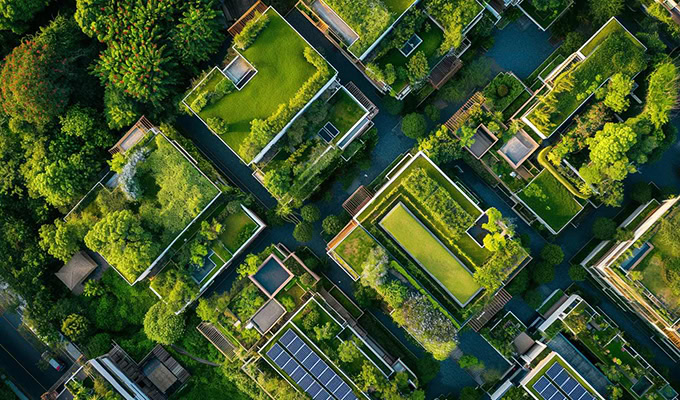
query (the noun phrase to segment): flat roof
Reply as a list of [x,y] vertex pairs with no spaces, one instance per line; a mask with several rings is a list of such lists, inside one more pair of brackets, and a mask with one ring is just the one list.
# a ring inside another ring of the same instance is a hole
[[288,270],[280,259],[272,253],[260,266],[255,274],[249,277],[255,284],[257,286],[270,297],[274,297],[294,276],[291,271]]
[[286,312],[285,308],[278,303],[275,299],[271,299],[261,307],[251,319],[252,322],[261,334],[267,333],[271,328]]

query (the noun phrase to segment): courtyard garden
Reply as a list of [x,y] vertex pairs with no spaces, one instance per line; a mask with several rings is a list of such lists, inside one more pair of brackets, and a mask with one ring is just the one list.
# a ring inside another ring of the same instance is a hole
[[547,2],[543,2],[539,0],[526,0],[521,3],[520,7],[545,31],[551,24],[557,20],[562,13],[573,4],[573,0],[562,0]]
[[555,234],[562,230],[583,208],[583,207],[565,187],[562,183],[558,180],[548,171],[544,169],[520,192],[516,195],[539,217],[540,217],[551,230]]
[[184,102],[195,113],[248,164],[283,128],[336,73],[332,68],[272,7],[266,13],[250,21],[244,30],[251,38],[240,47],[237,38],[235,47],[256,72],[240,90],[236,90],[228,76],[218,69],[213,69],[203,81],[189,93]]
[[483,89],[483,94],[488,103],[490,109],[497,111],[503,112],[521,95],[526,92],[523,84],[513,73],[500,73]]
[[513,342],[518,335],[526,330],[526,326],[511,312],[507,312],[506,314],[496,318],[492,321],[484,328],[480,332],[485,339],[500,353],[507,359],[511,359],[517,355]]
[[541,97],[537,105],[528,112],[523,118],[532,124],[539,134],[548,137],[572,115],[593,93],[613,75],[619,73],[633,77],[646,68],[645,47],[614,18],[602,29],[607,35],[596,35],[584,45],[587,50],[594,41],[600,44],[582,61],[574,61],[552,82],[553,88],[548,93]]
[[112,170],[119,175],[105,184],[97,184],[94,189],[73,211],[66,220],[68,225],[79,226],[78,231],[83,233],[86,246],[99,253],[131,284],[156,261],[159,256],[177,240],[178,236],[212,202],[220,195],[221,191],[190,162],[163,134],[148,134],[141,142],[124,154],[118,153],[113,157]]

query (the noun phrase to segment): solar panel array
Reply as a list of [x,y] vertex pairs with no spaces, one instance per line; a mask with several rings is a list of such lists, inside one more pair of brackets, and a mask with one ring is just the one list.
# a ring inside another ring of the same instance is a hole
[[347,383],[334,372],[327,364],[290,328],[270,349],[267,354],[276,364],[280,368],[284,371],[314,400],[358,400]]
[[328,143],[332,141],[340,132],[331,122],[327,122],[319,131],[318,133],[322,138],[322,139]]
[[538,393],[546,400],[594,400],[595,398],[559,363],[555,363],[546,371],[545,375],[541,376],[533,385],[533,389]]

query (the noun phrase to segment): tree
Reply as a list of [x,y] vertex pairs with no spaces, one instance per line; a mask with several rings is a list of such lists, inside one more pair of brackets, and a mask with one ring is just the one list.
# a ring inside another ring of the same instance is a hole
[[477,368],[481,369],[483,368],[483,364],[478,358],[473,355],[464,355],[458,360],[458,364],[461,368],[466,369],[477,369]]
[[585,280],[587,276],[587,272],[583,266],[579,265],[571,265],[568,272],[570,279],[576,282],[580,282]]
[[520,295],[526,291],[528,287],[530,282],[530,278],[528,270],[525,268],[517,274],[507,286],[508,292],[513,295]]
[[628,276],[633,281],[641,281],[644,277],[642,272],[638,270],[633,270],[635,271],[631,271]]
[[321,215],[319,208],[313,204],[308,204],[301,208],[301,213],[302,219],[306,222],[313,223],[319,220]]
[[183,314],[176,315],[164,302],[160,301],[147,310],[144,320],[144,331],[148,338],[161,344],[168,345],[172,344],[180,339],[184,335],[185,325],[185,320]]
[[427,126],[426,120],[422,114],[416,113],[410,113],[405,116],[402,120],[402,131],[404,134],[406,136],[413,139],[418,139],[424,136],[426,132]]
[[94,335],[88,342],[86,347],[86,351],[88,358],[92,359],[98,357],[107,353],[111,348],[111,335],[105,332],[101,332]]
[[623,0],[589,0],[589,9],[593,24],[598,26],[603,24],[612,17],[620,14],[623,10],[625,4]]
[[561,46],[562,51],[566,54],[571,54],[580,48],[585,41],[585,37],[581,32],[575,31],[570,31],[566,36]]
[[[627,153],[637,142],[638,138],[636,133],[630,126],[620,123],[606,123],[604,128],[586,141],[590,149],[590,158],[593,164],[587,167],[601,177],[607,177],[613,180],[618,181],[625,179],[629,172],[634,171],[630,164]],[[588,174],[591,178],[589,183],[593,182],[592,174]],[[585,181],[590,180],[584,175]]]
[[486,249],[492,252],[496,252],[505,247],[505,245],[507,242],[505,236],[500,233],[490,233],[485,236],[483,240],[484,246]]
[[632,187],[631,195],[632,199],[640,204],[645,204],[651,200],[653,196],[652,193],[652,185],[648,182],[636,182]]
[[332,321],[327,321],[326,323],[320,326],[318,325],[313,328],[316,335],[316,339],[319,341],[324,341],[332,339],[337,333],[337,328]]
[[303,320],[302,322],[305,329],[309,331],[313,330],[318,324],[320,320],[320,315],[319,311],[315,309],[311,309],[304,315]]
[[78,342],[83,339],[88,335],[90,329],[90,325],[88,320],[84,316],[77,314],[71,314],[66,317],[67,318],[63,321],[61,331],[68,337],[72,340]]
[[361,356],[359,349],[355,344],[354,340],[345,340],[339,345],[338,350],[338,355],[341,361],[346,363],[350,363]]
[[179,23],[171,30],[170,35],[172,43],[184,65],[198,64],[209,59],[210,55],[216,53],[224,39],[222,31],[221,14],[218,10],[210,5],[210,1],[204,2],[189,2],[178,20]]
[[83,288],[83,295],[86,297],[99,297],[105,294],[106,292],[105,290],[97,280],[93,279],[89,279],[84,283]]
[[244,262],[238,267],[238,274],[240,278],[245,278],[245,277],[254,275],[257,271],[263,260],[260,259],[260,257],[254,254],[248,254],[245,258]]
[[608,240],[613,239],[616,233],[617,228],[617,224],[612,219],[604,217],[600,217],[595,220],[593,225],[592,232],[594,237],[600,240]]
[[426,152],[433,161],[438,164],[449,162],[459,158],[462,153],[462,147],[461,142],[452,135],[449,129],[442,125],[436,130],[426,137],[419,140],[419,150]]
[[28,29],[28,22],[30,22],[36,13],[40,11],[48,4],[49,0],[0,0],[0,30],[10,30],[17,34],[22,34]]
[[308,242],[312,240],[314,232],[313,227],[310,223],[306,222],[299,222],[295,227],[293,231],[293,237],[299,242]]
[[107,125],[112,129],[122,129],[133,124],[141,115],[141,111],[138,103],[127,95],[122,90],[112,86],[106,86],[104,94],[104,106]]
[[624,111],[629,107],[630,103],[627,97],[631,92],[634,84],[633,80],[629,77],[621,73],[617,73],[611,77],[608,83],[606,96],[604,102],[605,105],[614,111],[619,113]]
[[677,67],[671,62],[665,62],[656,66],[654,70],[649,77],[649,85],[645,107],[645,111],[649,116],[652,123],[658,128],[665,124],[670,120],[670,111],[677,107],[679,91]]
[[535,263],[531,270],[532,280],[538,284],[544,284],[549,283],[553,281],[555,276],[555,269],[554,265],[544,261]]
[[280,299],[280,303],[284,306],[287,312],[291,312],[295,310],[296,305],[294,300],[292,296],[288,295],[281,295]]
[[534,290],[530,290],[523,295],[523,297],[525,301],[530,308],[536,309],[540,306],[543,299],[540,293],[537,289],[532,289]]
[[482,396],[476,388],[472,387],[464,387],[461,391],[458,399],[461,400],[479,400],[483,397]]
[[[0,71],[0,104],[7,115],[18,120],[28,122],[41,128],[63,112],[70,102],[72,94],[77,87],[80,79],[87,78],[86,64],[82,61],[88,58],[89,49],[80,42],[81,36],[74,21],[64,16],[58,16],[49,24],[41,29],[39,33],[30,40],[25,40],[6,57]],[[0,10],[4,9],[0,4]],[[35,2],[31,0],[27,3]]]
[[564,259],[564,253],[559,245],[553,244],[546,244],[541,251],[540,255],[542,259],[550,265],[553,266],[559,265]]
[[83,233],[76,224],[69,224],[60,219],[56,219],[53,224],[44,225],[40,227],[39,235],[40,235],[40,246],[51,255],[65,263],[69,261],[72,256],[81,249]]
[[322,222],[322,228],[324,233],[330,236],[335,236],[343,229],[344,225],[339,217],[335,215],[328,215]]
[[206,321],[216,323],[218,320],[220,313],[214,303],[213,299],[208,299],[203,297],[199,299],[198,304],[196,308],[196,312],[198,316],[202,321]]
[[441,116],[441,110],[434,105],[432,104],[428,104],[424,109],[425,114],[429,120],[435,123],[438,122]]
[[416,53],[412,55],[407,64],[407,75],[408,79],[411,84],[415,84],[428,76],[429,72],[429,65],[427,59],[424,52],[422,50],[416,51]]
[[134,281],[152,262],[158,253],[159,246],[153,239],[152,235],[142,227],[140,218],[128,210],[110,212],[106,215],[92,227],[85,237],[85,244],[92,250],[100,253],[129,280]]

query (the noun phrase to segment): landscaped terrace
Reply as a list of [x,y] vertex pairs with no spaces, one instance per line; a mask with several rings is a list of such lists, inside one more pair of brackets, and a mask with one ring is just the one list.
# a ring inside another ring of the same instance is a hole
[[250,27],[262,22],[259,33],[253,28],[244,28],[255,32],[255,38],[243,48],[235,47],[256,71],[243,88],[237,89],[227,75],[217,68],[212,70],[185,98],[184,103],[208,125],[244,162],[249,163],[268,145],[333,76],[337,73],[271,6],[265,13],[249,22]]
[[614,74],[619,73],[634,77],[646,67],[645,47],[631,34],[623,27],[615,17],[608,21],[581,49],[576,58],[566,66],[564,71],[551,82],[551,90],[544,96],[540,98],[536,106],[532,108],[521,119],[540,135],[547,138],[566,122],[590,96]]

